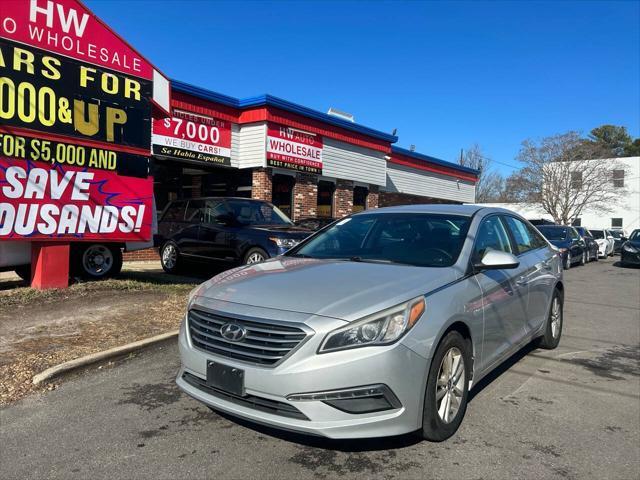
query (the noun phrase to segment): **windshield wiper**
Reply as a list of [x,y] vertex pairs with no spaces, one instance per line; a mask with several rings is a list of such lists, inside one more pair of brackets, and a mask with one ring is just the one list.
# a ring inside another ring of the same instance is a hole
[[386,263],[384,264],[400,263],[389,260],[383,259],[375,259],[365,258],[358,256],[353,256],[349,258],[349,261],[357,262],[372,263]]

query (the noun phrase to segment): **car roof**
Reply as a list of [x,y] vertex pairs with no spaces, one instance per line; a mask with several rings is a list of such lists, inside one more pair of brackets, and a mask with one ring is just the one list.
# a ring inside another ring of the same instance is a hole
[[371,214],[400,213],[426,213],[443,214],[465,216],[472,216],[481,210],[488,213],[505,213],[519,216],[517,213],[507,209],[495,207],[488,207],[480,205],[468,204],[420,204],[416,205],[407,205],[387,207],[365,210],[354,215]]

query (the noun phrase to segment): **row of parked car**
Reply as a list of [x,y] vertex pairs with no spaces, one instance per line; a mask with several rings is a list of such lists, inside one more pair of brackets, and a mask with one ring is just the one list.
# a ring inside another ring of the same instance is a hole
[[597,228],[591,229],[581,226],[573,226],[559,225],[543,222],[531,221],[545,237],[551,243],[560,250],[564,269],[568,269],[575,265],[581,265],[617,254],[621,254],[621,262],[622,266],[640,264],[640,230],[634,230],[631,235],[627,236],[624,230],[618,229]]
[[[174,273],[180,269],[185,261],[217,261],[232,265],[257,263],[285,252],[316,231],[321,229],[338,219],[318,217],[300,219],[295,224],[275,206],[265,201],[243,198],[212,198],[173,201],[164,211],[159,221],[159,233],[156,243],[160,249],[161,263],[166,272]],[[640,264],[636,243],[639,236],[636,230],[629,239],[622,230],[576,226],[556,225],[549,221],[531,221],[552,245],[558,248],[565,269],[621,253],[622,264]]]

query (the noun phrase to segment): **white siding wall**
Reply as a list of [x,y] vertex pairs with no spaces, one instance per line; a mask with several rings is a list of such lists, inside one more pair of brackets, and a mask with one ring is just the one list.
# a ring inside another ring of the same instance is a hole
[[[259,124],[241,125],[239,131],[236,135],[237,139],[237,150],[238,154],[237,159],[237,163],[231,163],[239,168],[243,168],[264,167],[266,160],[266,124],[263,123]],[[234,142],[232,136],[232,155]]]
[[324,145],[322,157],[323,159],[323,176],[356,181],[364,183],[384,186],[386,182],[385,172],[386,166],[385,153],[349,144],[325,137],[323,139]]
[[459,181],[451,177],[396,164],[388,163],[387,166],[386,184],[385,191],[437,198],[460,202],[474,203],[475,199],[475,185],[471,182],[461,180]]

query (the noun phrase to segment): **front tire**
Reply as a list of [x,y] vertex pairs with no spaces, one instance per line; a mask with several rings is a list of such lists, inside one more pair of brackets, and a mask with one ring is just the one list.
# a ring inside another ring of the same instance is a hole
[[118,274],[122,270],[123,257],[121,249],[116,246],[101,244],[87,244],[79,247],[72,259],[73,263],[72,269],[74,273],[84,279],[93,280],[108,278]]
[[570,253],[567,253],[567,255],[563,263],[564,270],[569,270],[571,267],[571,257]]
[[243,265],[250,265],[255,263],[259,263],[269,258],[268,254],[263,249],[258,247],[255,247],[248,250],[245,255],[243,261]]
[[432,360],[428,376],[424,401],[422,429],[422,435],[426,440],[438,442],[448,439],[456,432],[464,417],[466,410],[468,394],[468,380],[471,370],[471,355],[469,342],[465,340],[459,332],[451,331],[441,341]]
[[537,347],[545,349],[555,349],[558,345],[561,337],[563,324],[563,293],[556,289],[552,300],[545,328],[544,335],[537,339]]
[[587,252],[585,251],[584,250],[581,256],[580,265],[583,266],[587,263]]

